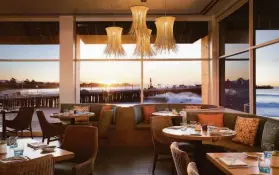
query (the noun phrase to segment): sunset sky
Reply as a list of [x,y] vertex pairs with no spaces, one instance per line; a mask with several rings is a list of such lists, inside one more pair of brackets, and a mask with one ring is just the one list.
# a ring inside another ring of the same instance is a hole
[[[168,86],[183,84],[201,84],[201,61],[168,62],[144,62],[144,84],[148,85],[150,76],[155,86],[159,85]],[[80,73],[82,82],[98,82],[103,83],[107,82],[114,83],[125,83],[140,84],[140,62],[108,62],[81,62],[81,69]],[[5,80],[14,77],[21,81],[27,78],[31,80],[34,79],[38,81],[59,81],[59,62],[0,62],[0,80]],[[256,50],[257,60],[257,85],[267,84],[275,86],[279,86],[278,76],[279,74],[279,44],[275,44],[267,47]],[[59,45],[0,45],[0,59],[52,59],[59,58]],[[194,44],[179,45],[179,52],[168,55],[158,55],[153,58],[201,58],[200,50],[202,49],[199,41]],[[248,61],[242,62],[231,61],[226,64],[227,73],[225,77],[232,80],[241,77],[248,78],[249,72],[249,66]],[[81,44],[81,58],[107,58],[103,55],[104,45],[99,45]],[[279,31],[271,32],[257,32],[257,43],[261,43],[265,41],[279,37]],[[241,49],[247,48],[248,44],[240,44],[236,45],[232,44],[226,46],[227,53]],[[125,58],[134,58],[132,55],[134,45],[123,45],[127,53]],[[249,58],[247,53],[236,57],[245,58]]]

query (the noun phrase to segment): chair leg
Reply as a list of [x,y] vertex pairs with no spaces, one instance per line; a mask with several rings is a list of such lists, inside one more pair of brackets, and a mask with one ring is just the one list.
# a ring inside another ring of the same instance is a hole
[[21,138],[23,138],[23,130],[21,130]]
[[47,143],[48,145],[50,141],[50,137],[48,137],[47,139]]
[[42,143],[44,143],[45,138],[43,134],[42,139]]
[[158,159],[158,154],[154,154],[153,166],[152,170],[152,174],[154,175],[157,161]]

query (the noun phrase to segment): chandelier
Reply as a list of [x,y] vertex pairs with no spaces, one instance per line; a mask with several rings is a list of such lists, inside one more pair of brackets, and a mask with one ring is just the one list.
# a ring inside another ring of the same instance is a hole
[[149,57],[154,56],[155,53],[154,52],[152,48],[150,43],[150,39],[152,31],[153,30],[148,29],[148,35],[137,35],[136,46],[134,53],[134,55],[140,56],[143,57]]
[[144,6],[133,6],[130,8],[132,12],[133,20],[131,28],[129,32],[130,35],[134,37],[139,36],[137,35],[148,36],[149,34],[149,32],[146,23],[146,18],[147,12],[149,9],[148,7]]
[[163,16],[165,17],[160,17],[156,19],[155,23],[157,30],[157,36],[154,44],[155,50],[157,53],[161,53],[164,51],[170,53],[172,50],[172,52],[176,52],[177,50],[176,42],[174,37],[173,30],[174,23],[175,19],[175,17],[169,16]]
[[107,36],[107,45],[105,49],[105,53],[107,56],[111,56],[112,55],[116,57],[124,56],[125,54],[125,52],[122,46],[122,38],[121,40],[122,32],[123,28],[119,27],[108,27],[106,28]]

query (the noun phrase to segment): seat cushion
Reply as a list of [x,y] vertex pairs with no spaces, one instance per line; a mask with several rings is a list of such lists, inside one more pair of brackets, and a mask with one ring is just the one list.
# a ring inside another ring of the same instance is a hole
[[268,119],[266,123],[265,124],[262,136],[262,143],[261,145],[262,151],[268,151],[279,150],[279,122],[278,120]]
[[113,109],[112,108],[112,106],[108,105],[104,105],[104,107],[103,105],[100,113],[100,116],[101,118],[104,112],[105,111]]
[[261,147],[257,146],[253,146],[253,147],[241,144],[242,143],[236,143],[231,140],[220,140],[222,141],[212,142],[204,142],[204,144],[220,146],[230,151],[237,152],[257,152],[261,151]]
[[150,125],[151,124],[142,122],[137,124],[136,123],[135,129],[145,129],[149,130],[150,129]]
[[206,124],[207,125],[211,125],[219,127],[223,127],[223,114],[221,113],[217,114],[198,114],[198,120],[202,125]]
[[54,174],[61,175],[72,175],[72,167],[73,167],[77,165],[77,163],[65,161],[66,162],[55,162],[54,170]]
[[235,126],[236,135],[233,139],[233,141],[241,143],[247,145],[252,146],[254,145],[257,132],[259,124],[260,119],[256,118],[247,118],[239,117],[238,115]]
[[152,115],[153,112],[154,114],[155,110],[155,105],[146,105],[148,106],[143,106],[143,110],[144,122],[146,123],[150,123],[150,119]]

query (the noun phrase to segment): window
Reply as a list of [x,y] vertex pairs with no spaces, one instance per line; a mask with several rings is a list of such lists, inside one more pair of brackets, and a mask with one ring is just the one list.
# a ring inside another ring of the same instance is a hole
[[144,62],[144,88],[145,98],[144,102],[149,103],[201,103],[201,61],[195,61],[173,62],[158,62]]
[[[202,50],[209,48],[201,46],[209,44],[201,39],[206,37],[208,32],[207,30],[208,26],[207,22],[179,22],[174,23],[174,34],[176,38],[178,49],[177,53],[162,54],[156,55],[150,58],[144,58],[143,60],[138,56],[133,55],[135,45],[135,41],[127,34],[130,28],[131,22],[116,22],[115,26],[123,26],[122,43],[127,55],[120,58],[107,57],[104,53],[106,45],[106,36],[105,27],[112,26],[112,22],[77,22],[77,36],[79,53],[77,61],[80,63],[80,73],[81,103],[91,102],[96,103],[100,102],[119,103],[141,103],[141,80],[143,79],[144,103],[201,103],[202,79],[202,72],[201,65],[202,59],[209,61],[208,54],[208,50]],[[156,36],[156,28],[153,22],[147,22],[148,27],[152,29],[151,43],[152,47]],[[110,58],[109,62],[105,59]],[[209,76],[209,73],[203,73],[205,74]],[[208,84],[204,84],[206,87]]]
[[227,108],[233,109],[241,111],[244,111],[245,105],[249,105],[249,57],[243,57],[244,55],[248,55],[248,53],[243,53],[245,54],[240,54],[233,57],[234,58],[228,57],[229,58],[220,59],[220,85],[221,95],[220,97],[221,105]]
[[0,22],[1,27],[0,32],[0,102],[0,108],[4,109],[17,108],[21,106],[44,107],[50,107],[58,109],[59,99],[59,29],[59,22]]
[[279,115],[278,111],[279,107],[279,78],[278,80],[279,71],[278,66],[279,68],[279,58],[278,56],[279,44],[276,44],[268,46],[258,49],[256,49],[256,83],[257,87],[256,94],[256,104],[257,114],[267,116],[278,117]]

